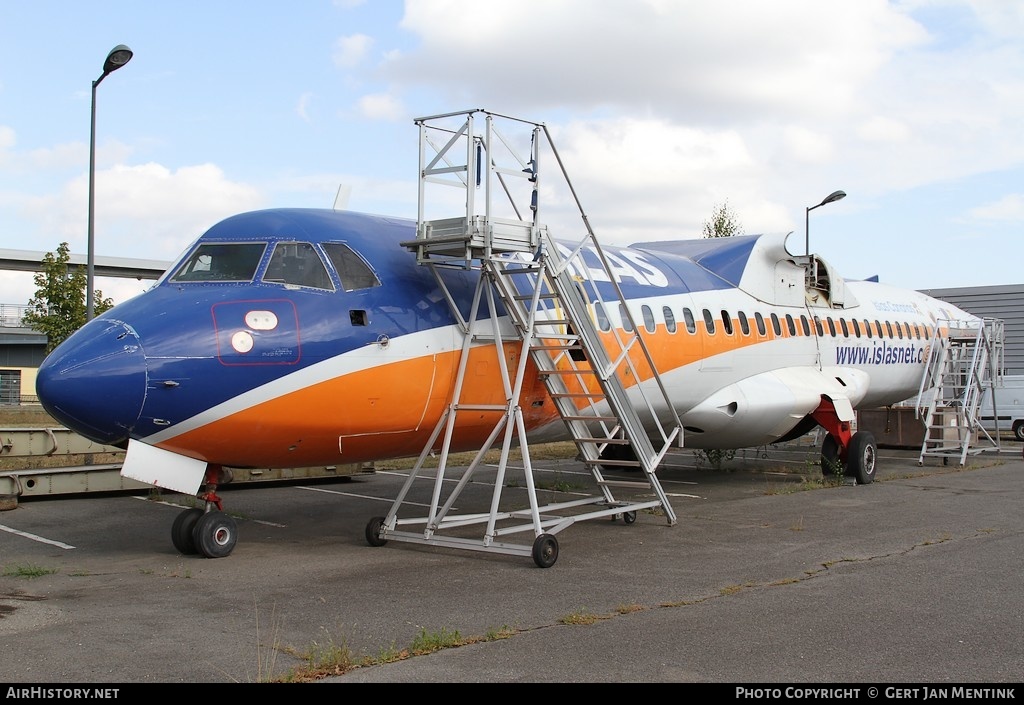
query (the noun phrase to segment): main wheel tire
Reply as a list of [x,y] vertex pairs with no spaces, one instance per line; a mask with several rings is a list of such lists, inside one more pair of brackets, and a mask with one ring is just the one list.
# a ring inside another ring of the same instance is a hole
[[537,566],[543,568],[549,568],[556,562],[559,550],[558,543],[556,537],[550,534],[541,534],[535,540],[532,551],[533,558]]
[[384,523],[384,517],[373,517],[368,523],[365,530],[365,537],[369,546],[377,547],[385,545],[388,542],[379,535]]
[[193,532],[193,539],[200,553],[208,558],[221,558],[230,555],[237,541],[237,525],[233,518],[220,511],[211,511],[203,514],[196,523]]
[[180,512],[173,523],[171,532],[172,542],[177,551],[184,555],[195,555],[198,551],[194,538],[194,528],[199,519],[205,513],[202,508],[195,507]]
[[865,431],[861,431],[852,436],[848,450],[847,459],[847,473],[856,479],[857,484],[868,484],[872,482],[875,476],[877,457],[877,445],[872,433]]
[[1016,440],[1024,442],[1024,421],[1018,419],[1013,425],[1012,431],[1014,436]]
[[842,467],[839,455],[839,444],[833,435],[827,434],[822,442],[821,455],[821,465],[822,473],[825,478],[840,476]]

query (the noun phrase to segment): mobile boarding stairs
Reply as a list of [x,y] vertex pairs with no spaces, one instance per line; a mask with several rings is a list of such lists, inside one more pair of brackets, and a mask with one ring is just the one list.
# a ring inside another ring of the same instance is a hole
[[[551,567],[558,557],[557,534],[577,521],[606,517],[632,524],[641,510],[663,514],[671,527],[677,518],[655,472],[672,445],[682,448],[682,427],[605,256],[587,220],[545,126],[480,110],[416,119],[420,134],[419,207],[416,240],[403,243],[434,275],[463,331],[463,346],[452,398],[387,515],[370,520],[365,532],[370,545],[382,545],[390,540],[532,557],[539,567]],[[531,359],[578,450],[578,457],[591,472],[601,494],[540,506],[520,398]],[[585,234],[576,242],[557,246],[547,226],[539,224],[540,159],[553,158],[582,218]],[[460,413],[493,415],[496,421],[487,439],[444,499],[449,451]],[[498,406],[464,402],[470,350],[491,342],[495,347],[506,401]],[[455,514],[455,501],[483,466],[486,452],[501,447],[487,513]],[[412,487],[435,452],[437,461],[428,515],[409,518],[397,516]],[[472,270],[479,275],[470,311],[461,311],[439,272],[445,268]],[[521,451],[528,507],[508,508],[502,498],[513,444]],[[438,185],[462,190],[466,210],[455,217],[429,218],[428,190]],[[587,295],[596,297],[593,306],[621,312],[623,324],[602,335],[591,316]],[[608,467],[640,471],[640,481],[605,478]],[[596,275],[615,292],[615,300],[604,302],[594,280]],[[532,531],[532,544],[512,543],[506,536]],[[633,491],[628,499],[616,499],[612,489]],[[467,531],[466,527],[484,525],[482,537]],[[582,250],[601,262],[583,264]],[[518,354],[505,357],[510,345]],[[637,381],[627,389],[624,379]]]
[[925,431],[918,465],[923,464],[925,457],[941,457],[944,463],[955,457],[961,466],[965,464],[967,456],[1000,449],[999,433],[991,434],[981,426],[979,412],[985,390],[998,386],[1003,367],[1003,323],[1000,319],[982,318],[969,321],[941,319],[936,322],[929,345],[929,356],[922,379],[916,406],[916,414],[924,423]]

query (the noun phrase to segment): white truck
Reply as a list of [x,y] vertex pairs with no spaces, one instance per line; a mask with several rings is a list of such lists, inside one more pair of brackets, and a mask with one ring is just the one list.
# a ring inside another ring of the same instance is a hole
[[993,397],[992,390],[986,389],[979,408],[979,417],[982,428],[991,433],[997,431],[1012,431],[1015,439],[1019,441],[1024,441],[1024,375],[1003,376],[1001,385],[994,388],[995,407],[993,407]]

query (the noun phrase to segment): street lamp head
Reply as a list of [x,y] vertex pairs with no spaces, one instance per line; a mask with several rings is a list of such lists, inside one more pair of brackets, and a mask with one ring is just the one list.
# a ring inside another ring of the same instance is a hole
[[103,68],[103,73],[106,74],[118,69],[126,64],[131,60],[133,53],[131,49],[125,45],[121,44],[113,48],[107,55]]
[[843,199],[847,194],[841,190],[837,190],[832,193],[824,199],[820,205],[828,204]]

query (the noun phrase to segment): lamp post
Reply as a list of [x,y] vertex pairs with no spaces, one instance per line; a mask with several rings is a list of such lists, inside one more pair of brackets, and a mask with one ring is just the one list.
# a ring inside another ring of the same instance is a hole
[[126,45],[117,45],[107,55],[101,76],[92,83],[89,179],[88,212],[87,258],[86,322],[92,320],[94,316],[94,280],[95,276],[94,247],[94,185],[95,177],[96,91],[97,87],[108,74],[124,66],[133,57],[133,53]]
[[809,215],[810,211],[843,198],[847,195],[844,191],[838,190],[830,194],[821,202],[814,206],[806,208],[805,219],[805,255],[809,255]]

